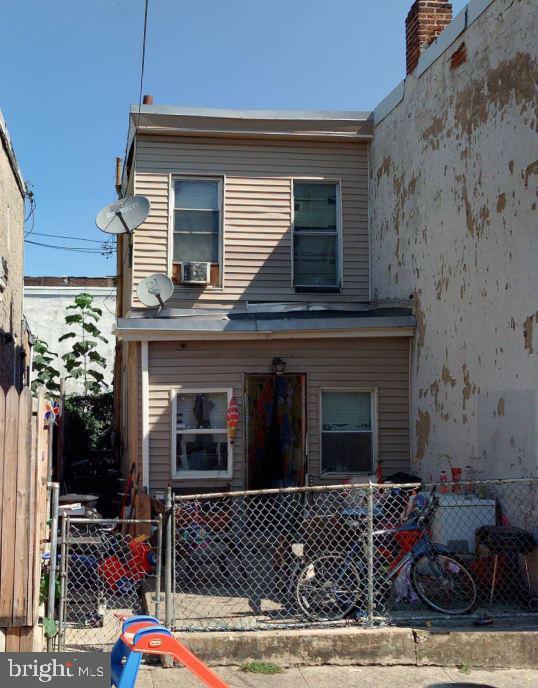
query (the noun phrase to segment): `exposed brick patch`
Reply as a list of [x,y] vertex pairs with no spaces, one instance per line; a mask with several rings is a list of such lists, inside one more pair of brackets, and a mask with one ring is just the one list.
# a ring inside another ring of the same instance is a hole
[[462,43],[452,55],[450,59],[450,69],[452,70],[456,69],[467,61],[467,51],[465,43]]
[[421,53],[429,46],[452,20],[452,3],[439,0],[415,0],[406,18],[406,70],[408,75],[414,71]]
[[48,276],[24,276],[24,286],[44,286],[99,287],[112,287],[115,283],[115,277],[100,277],[68,276],[64,277]]

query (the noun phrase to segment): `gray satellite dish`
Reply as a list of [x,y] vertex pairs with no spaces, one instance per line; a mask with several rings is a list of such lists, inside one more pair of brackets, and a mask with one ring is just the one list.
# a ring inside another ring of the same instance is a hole
[[145,305],[151,307],[157,306],[160,312],[166,301],[172,296],[174,288],[173,282],[167,275],[160,273],[155,273],[143,279],[139,284],[137,288],[138,299]]
[[98,214],[96,218],[96,224],[99,229],[108,234],[122,234],[131,232],[143,223],[149,214],[150,208],[150,201],[144,196],[134,195],[136,196],[128,196],[103,208]]

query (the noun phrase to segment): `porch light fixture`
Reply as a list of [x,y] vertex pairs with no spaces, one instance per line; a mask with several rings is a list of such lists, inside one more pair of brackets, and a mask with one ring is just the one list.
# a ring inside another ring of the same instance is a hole
[[284,374],[286,363],[284,360],[279,357],[275,357],[272,361],[272,368],[275,375],[280,376]]

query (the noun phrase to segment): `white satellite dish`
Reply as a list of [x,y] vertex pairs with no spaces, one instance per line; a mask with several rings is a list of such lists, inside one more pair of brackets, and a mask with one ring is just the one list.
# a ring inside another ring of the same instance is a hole
[[158,307],[160,311],[164,307],[164,303],[172,296],[174,288],[173,282],[167,275],[160,273],[155,273],[143,279],[139,284],[137,288],[138,299],[146,306],[151,307]]
[[144,222],[148,216],[150,211],[150,201],[144,196],[134,195],[136,196],[128,196],[103,208],[96,217],[96,224],[99,229],[108,234],[119,234],[130,233]]

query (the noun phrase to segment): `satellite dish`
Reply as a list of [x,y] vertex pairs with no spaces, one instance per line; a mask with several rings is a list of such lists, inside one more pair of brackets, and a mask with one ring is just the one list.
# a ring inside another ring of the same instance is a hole
[[174,288],[173,282],[167,275],[160,273],[155,273],[143,279],[139,284],[137,288],[138,299],[145,305],[151,307],[159,306],[159,311],[164,307],[164,303],[172,296]]
[[131,232],[143,223],[149,215],[150,207],[150,201],[144,196],[134,195],[136,196],[128,196],[103,208],[98,214],[96,218],[96,226],[105,233],[118,235]]

